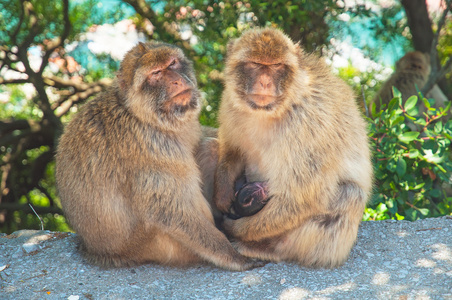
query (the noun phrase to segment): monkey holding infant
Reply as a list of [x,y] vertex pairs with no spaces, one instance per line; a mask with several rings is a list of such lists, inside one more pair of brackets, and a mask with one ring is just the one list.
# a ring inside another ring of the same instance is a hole
[[335,267],[341,265],[347,258],[357,236],[358,227],[372,186],[372,168],[365,122],[355,101],[352,89],[333,74],[319,58],[306,53],[278,29],[265,28],[249,30],[228,44],[224,79],[225,83],[219,113],[218,152],[218,164],[216,169],[213,198],[217,208],[228,215],[236,200],[235,184],[245,172],[247,182],[265,183],[265,193],[260,193],[268,201],[258,213],[240,218],[225,218],[224,229],[238,251],[245,256],[273,261],[293,261],[308,267]]

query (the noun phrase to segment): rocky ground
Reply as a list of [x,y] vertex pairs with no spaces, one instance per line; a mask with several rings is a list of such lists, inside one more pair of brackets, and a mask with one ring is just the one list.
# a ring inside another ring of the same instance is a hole
[[360,227],[358,241],[345,265],[333,270],[304,268],[288,263],[269,263],[264,267],[244,272],[231,272],[208,266],[201,266],[185,269],[170,268],[153,265],[146,265],[138,267],[106,270],[87,264],[76,250],[76,234],[42,231],[21,231],[8,235],[0,235],[0,299],[219,299],[442,299],[452,299],[452,216],[415,221],[397,221],[364,222]]

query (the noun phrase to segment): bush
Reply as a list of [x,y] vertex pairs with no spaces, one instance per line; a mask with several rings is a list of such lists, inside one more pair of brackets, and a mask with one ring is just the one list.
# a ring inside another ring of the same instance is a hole
[[375,185],[373,195],[362,219],[366,220],[399,219],[413,220],[444,215],[452,213],[452,190],[450,186],[450,179],[452,168],[451,152],[452,128],[452,120],[447,121],[445,117],[451,106],[450,101],[445,108],[434,109],[434,100],[425,98],[421,95],[409,97],[403,105],[401,93],[394,88],[394,97],[387,106],[381,104],[381,110],[377,111],[374,103],[371,108],[371,116],[368,120],[370,125],[369,134],[372,150],[375,175]]

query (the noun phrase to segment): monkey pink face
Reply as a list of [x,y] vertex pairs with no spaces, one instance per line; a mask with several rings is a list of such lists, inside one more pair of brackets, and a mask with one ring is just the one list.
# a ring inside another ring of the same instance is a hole
[[180,115],[191,109],[196,108],[198,104],[196,87],[193,82],[189,77],[189,73],[194,71],[188,69],[189,66],[182,60],[179,57],[171,56],[167,59],[166,63],[150,69],[146,80],[145,87],[148,91],[156,94],[158,100],[158,110],[165,114],[173,114]]
[[283,99],[281,99],[284,93],[284,84],[288,74],[288,69],[284,64],[277,62],[266,63],[254,61],[250,61],[242,64],[237,67],[239,72],[246,75],[238,86],[239,91],[244,94],[244,99],[251,108],[257,110],[261,109],[266,110],[271,110]]
[[228,46],[227,76],[234,79],[234,88],[240,99],[246,102],[249,107],[254,110],[275,111],[285,99],[287,89],[293,80],[294,76],[294,70],[298,68],[298,61],[296,53],[297,49],[293,43],[279,31],[267,29],[257,30],[246,32],[239,40],[231,41]]
[[160,121],[167,122],[174,122],[188,115],[193,116],[199,111],[199,94],[193,68],[191,63],[179,48],[173,45],[156,42],[140,43],[126,54],[123,60],[118,77],[119,81],[119,85],[127,100],[126,103],[133,111],[143,119],[148,119],[156,116]]

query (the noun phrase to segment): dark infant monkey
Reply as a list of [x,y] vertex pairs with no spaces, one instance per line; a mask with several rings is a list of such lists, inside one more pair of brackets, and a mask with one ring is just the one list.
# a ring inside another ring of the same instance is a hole
[[270,199],[268,193],[268,184],[264,181],[248,182],[245,174],[236,180],[234,188],[235,192],[235,201],[233,202],[228,214],[228,217],[232,219],[239,219],[239,218],[253,215],[260,211]]

